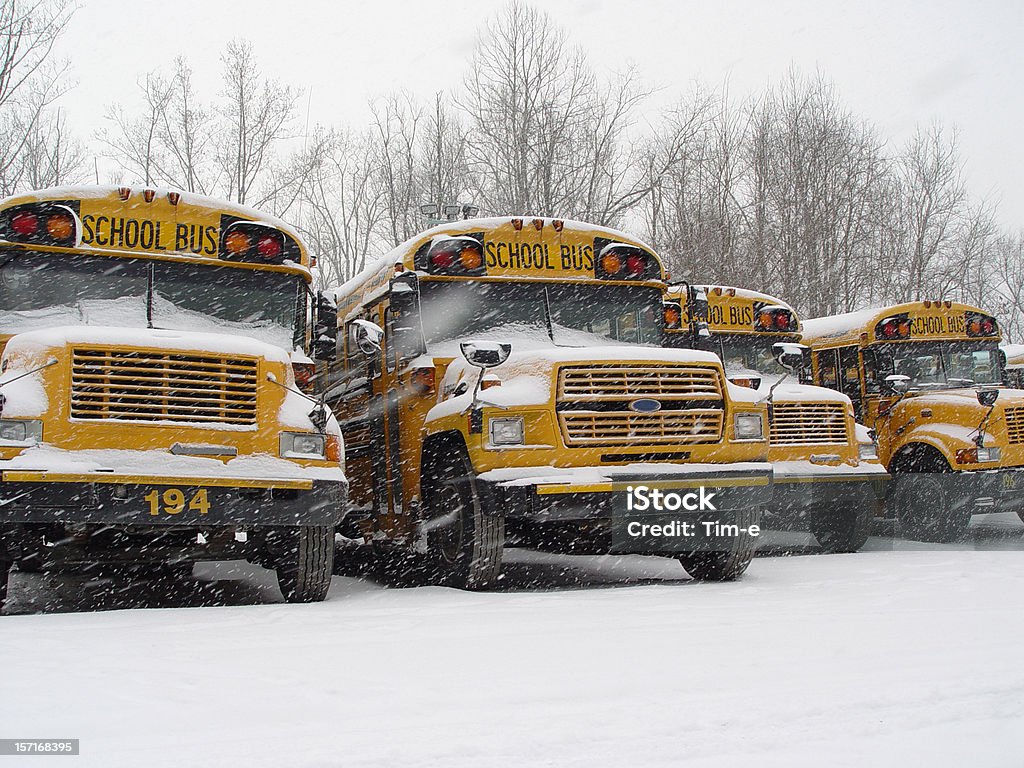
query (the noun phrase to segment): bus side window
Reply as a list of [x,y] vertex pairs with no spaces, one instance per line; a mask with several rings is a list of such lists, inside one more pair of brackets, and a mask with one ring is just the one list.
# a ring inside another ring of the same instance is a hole
[[862,403],[861,385],[858,346],[849,346],[838,349],[841,377],[841,389],[852,401],[857,418],[861,421]]
[[816,365],[818,373],[818,382],[820,386],[826,387],[834,389],[838,389],[837,360],[836,351],[832,349],[814,352]]

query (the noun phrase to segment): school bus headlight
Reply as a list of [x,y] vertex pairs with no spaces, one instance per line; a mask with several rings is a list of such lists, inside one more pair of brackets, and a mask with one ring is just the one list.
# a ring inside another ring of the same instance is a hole
[[280,455],[285,458],[315,459],[326,460],[327,440],[326,435],[314,433],[290,433],[286,432],[280,434]]
[[752,414],[740,413],[735,415],[734,420],[734,430],[736,439],[747,440],[762,439],[763,435],[763,424],[761,415],[757,414]]
[[878,460],[878,454],[877,447],[874,442],[858,443],[859,455],[859,460]]
[[502,417],[490,419],[489,426],[490,444],[494,446],[512,446],[525,444],[525,432],[524,419],[520,417]]
[[42,442],[42,420],[0,419],[0,441],[21,443],[28,442]]

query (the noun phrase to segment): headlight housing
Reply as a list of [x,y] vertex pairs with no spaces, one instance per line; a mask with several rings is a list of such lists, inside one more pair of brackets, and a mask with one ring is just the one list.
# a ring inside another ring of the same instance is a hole
[[734,431],[736,439],[741,440],[758,440],[763,439],[763,422],[761,414],[747,413],[737,413],[734,417]]
[[991,447],[979,447],[977,450],[977,458],[979,463],[993,462],[997,462],[1001,460],[1001,448],[993,446]]
[[1001,448],[992,446],[990,447],[978,447],[956,450],[956,460],[958,464],[992,463],[1001,461]]
[[42,420],[16,419],[0,419],[0,441],[18,443],[38,443],[42,441]]
[[497,417],[489,419],[489,432],[490,444],[497,447],[516,446],[525,445],[525,429],[523,416],[514,417]]
[[862,443],[858,443],[859,457],[860,460],[877,460],[878,456],[877,445],[873,442]]
[[280,455],[285,458],[310,459],[326,460],[327,436],[319,433],[297,433],[285,432],[280,434]]

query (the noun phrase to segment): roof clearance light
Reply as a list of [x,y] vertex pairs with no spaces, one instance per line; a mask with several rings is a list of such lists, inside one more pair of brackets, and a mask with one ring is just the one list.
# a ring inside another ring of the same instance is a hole
[[523,228],[523,220],[520,218],[513,218],[511,221],[514,230],[519,231]]
[[259,256],[268,260],[273,260],[279,258],[282,252],[282,244],[280,238],[271,233],[267,233],[259,238],[256,246]]
[[15,214],[11,219],[11,228],[16,235],[23,237],[27,237],[33,235],[37,232],[39,225],[38,217],[34,213],[24,211]]
[[177,206],[180,200],[180,193],[171,191],[167,195],[169,203],[173,206]]
[[544,219],[540,218],[534,218],[532,221],[534,228],[539,231],[543,229],[544,223]]
[[118,196],[121,201],[126,201],[130,198],[131,194],[131,187],[122,186],[117,189]]
[[229,233],[226,237],[224,243],[225,250],[232,255],[238,255],[246,253],[249,249],[251,245],[251,241],[248,235],[241,231],[236,230]]
[[151,203],[155,198],[156,192],[152,189],[145,189],[143,192],[143,198],[146,203]]
[[553,229],[557,232],[561,232],[563,230],[564,222],[559,219],[554,219],[552,222]]

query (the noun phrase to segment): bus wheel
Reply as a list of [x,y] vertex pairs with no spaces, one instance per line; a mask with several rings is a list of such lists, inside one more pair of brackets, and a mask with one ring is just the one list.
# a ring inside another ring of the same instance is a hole
[[435,583],[467,590],[482,590],[494,587],[500,575],[505,533],[504,517],[486,512],[476,487],[469,459],[463,450],[458,450],[445,461],[439,461],[430,468],[425,496],[427,519],[425,523],[431,580]]
[[[734,538],[732,549],[720,551],[703,551],[678,553],[676,557],[690,576],[698,581],[731,581],[737,579],[745,572],[753,557],[757,546],[757,537],[745,532]],[[751,525],[755,525],[760,521],[761,510],[756,508],[739,511],[734,522],[747,532]]]
[[291,603],[308,603],[324,601],[329,589],[332,575],[335,541],[333,526],[300,526],[302,527],[276,529],[271,536],[278,583],[285,601]]
[[810,530],[825,553],[855,553],[864,546],[870,534],[874,513],[872,506],[864,504],[854,504],[845,509],[826,508],[812,510],[810,517]]
[[956,500],[952,499],[940,479],[941,473],[895,474],[893,480],[892,502],[902,535],[913,540],[936,543],[950,543],[962,538],[969,527],[971,512],[964,499]]

